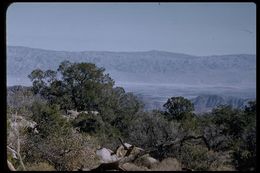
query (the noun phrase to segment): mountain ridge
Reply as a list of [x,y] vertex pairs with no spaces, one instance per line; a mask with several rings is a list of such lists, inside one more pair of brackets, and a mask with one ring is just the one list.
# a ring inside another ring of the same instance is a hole
[[245,55],[256,56],[256,54],[245,53],[235,54],[237,53],[229,54],[218,54],[206,55],[202,56],[189,54],[177,52],[173,52],[169,51],[161,50],[154,49],[145,51],[109,51],[93,50],[89,50],[75,51],[61,50],[57,50],[42,48],[29,47],[25,46],[12,45],[8,45],[7,48],[24,48],[46,51],[60,52],[77,53],[92,52],[96,52],[113,53],[139,53],[156,52],[161,52],[173,54],[185,55],[189,56],[198,57],[202,57],[219,56],[229,56],[240,55],[244,56]]
[[194,105],[195,112],[199,113],[204,112],[210,112],[212,109],[217,107],[221,105],[228,105],[234,107],[232,108],[242,109],[249,103],[247,102],[255,99],[251,98],[243,99],[241,98],[229,96],[212,95],[208,95],[204,94],[206,95],[200,95],[195,98],[189,100],[191,100],[191,101]]
[[93,51],[75,52],[53,51],[42,49],[22,47],[13,46],[9,46],[7,50],[7,65],[8,85],[12,85],[30,83],[27,77],[33,69],[38,68],[45,70],[49,69],[56,70],[61,61],[68,60],[74,62],[89,62],[94,63],[99,67],[104,67],[115,81],[124,82],[134,82],[138,83],[142,82],[147,83],[170,83],[194,85],[204,84],[207,85],[217,85],[221,84],[231,86],[255,85],[256,67],[255,63],[256,59],[254,55],[236,55],[220,56],[200,57],[184,54],[179,54],[160,51],[136,52],[121,53],[117,52],[105,52]]

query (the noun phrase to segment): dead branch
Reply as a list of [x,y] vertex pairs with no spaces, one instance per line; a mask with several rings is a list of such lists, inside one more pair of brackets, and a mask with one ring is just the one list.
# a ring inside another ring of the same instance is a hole
[[185,136],[184,138],[175,140],[174,141],[170,141],[157,145],[156,148],[161,148],[170,147],[175,145],[180,144],[180,146],[183,146],[184,143],[189,140],[196,139],[202,139],[209,151],[211,148],[206,138],[202,135],[199,136]]
[[211,148],[206,138],[202,135],[199,136],[187,136],[183,138],[180,142],[181,147],[185,141],[193,139],[202,139],[209,151]]
[[8,167],[10,170],[11,171],[16,171],[16,170],[13,165],[8,159],[7,161]]
[[[128,162],[133,162],[144,155],[154,152],[166,147],[170,147],[174,145],[180,144],[182,146],[184,142],[193,139],[202,139],[208,147],[208,144],[204,136],[187,136],[181,139],[178,139],[174,141],[166,142],[158,145],[154,148],[147,150],[139,150],[141,151],[137,154],[131,154],[133,150],[136,147],[133,145],[130,146],[132,147],[127,147],[123,142],[121,138],[119,138],[119,140],[122,145],[127,152],[126,153],[123,158],[120,159],[114,162],[106,163],[102,163],[97,167],[91,170],[92,171],[100,171],[113,170],[126,171],[123,167],[122,169],[122,165]],[[183,168],[184,171],[192,171],[192,170],[187,168]]]
[[121,138],[119,136],[119,140],[122,145],[126,151],[127,149],[128,151],[128,148],[123,142]]
[[[16,133],[17,139],[17,151],[14,150],[11,152],[15,151],[15,152],[19,159],[21,165],[24,171],[26,170],[24,165],[23,160],[20,154],[20,138],[19,131],[18,127],[15,129],[14,129]],[[15,123],[18,123],[16,122],[17,120],[17,111],[16,111],[14,119],[15,119]],[[11,150],[11,148],[7,146],[10,150]]]

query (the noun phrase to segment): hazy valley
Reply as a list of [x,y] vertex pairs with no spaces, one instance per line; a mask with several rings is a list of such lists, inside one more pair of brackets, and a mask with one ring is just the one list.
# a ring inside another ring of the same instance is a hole
[[[39,68],[44,70],[51,69],[56,70],[60,62],[67,60],[74,62],[89,62],[94,63],[99,67],[104,67],[106,70],[115,81],[116,86],[122,86],[128,92],[132,92],[139,96],[145,103],[145,108],[149,110],[157,108],[162,108],[162,104],[166,102],[169,97],[176,96],[183,96],[192,100],[197,111],[204,111],[211,107],[217,106],[215,103],[230,103],[239,106],[244,100],[253,99],[256,95],[256,56],[243,54],[235,55],[209,56],[202,57],[161,51],[133,52],[118,52],[96,51],[71,52],[63,51],[55,51],[15,46],[8,46],[7,55],[7,86],[20,85],[31,86],[28,76],[33,69]],[[201,95],[207,95],[207,99],[215,95],[220,97],[213,97],[217,100],[207,107],[201,100]],[[240,100],[238,105],[235,100]],[[219,98],[225,96],[224,100]],[[232,99],[226,97],[232,97]]]

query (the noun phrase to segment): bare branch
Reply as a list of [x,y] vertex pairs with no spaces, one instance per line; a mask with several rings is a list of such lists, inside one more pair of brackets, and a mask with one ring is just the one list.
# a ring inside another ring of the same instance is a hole
[[8,149],[13,153],[17,155],[19,154],[15,151],[15,150],[8,146],[7,145],[7,149]]
[[[19,129],[16,129],[17,141],[17,152],[16,153],[19,159],[21,165],[24,171],[26,170],[21,156],[20,153],[20,140]],[[16,121],[17,117],[16,119],[17,115],[17,111],[16,110],[15,117],[15,123]]]
[[9,160],[7,160],[8,168],[12,171],[16,171],[16,170],[13,165]]
[[122,145],[126,151],[127,149],[128,151],[128,148],[123,142],[121,138],[119,136],[119,140]]

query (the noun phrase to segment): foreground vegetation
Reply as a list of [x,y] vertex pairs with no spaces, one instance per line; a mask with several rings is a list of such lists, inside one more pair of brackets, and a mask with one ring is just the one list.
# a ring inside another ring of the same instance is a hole
[[251,102],[243,109],[235,109],[227,105],[222,105],[208,113],[199,116],[193,113],[194,109],[193,104],[188,100],[182,97],[171,97],[164,105],[164,111],[155,110],[147,112],[143,110],[143,104],[133,93],[128,93],[121,87],[115,87],[113,81],[103,68],[99,68],[90,63],[72,63],[64,60],[56,71],[36,69],[29,76],[34,86],[28,88],[16,87],[8,97],[7,117],[8,133],[8,161],[18,170],[74,170],[82,167],[90,169],[98,165],[99,161],[95,154],[96,149],[103,147],[114,149],[119,143],[117,139],[121,137],[125,141],[134,145],[150,151],[150,155],[162,162],[152,170],[175,170],[172,165],[197,170],[255,170],[256,164],[256,102]]

